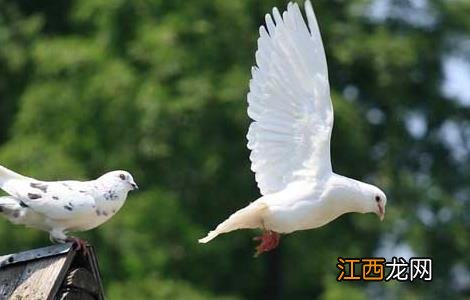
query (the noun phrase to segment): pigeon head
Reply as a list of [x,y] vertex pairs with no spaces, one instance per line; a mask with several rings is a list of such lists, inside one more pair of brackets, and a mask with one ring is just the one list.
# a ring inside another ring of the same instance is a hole
[[385,193],[377,187],[372,185],[363,183],[363,193],[366,204],[365,205],[367,212],[374,212],[379,217],[382,222],[385,214],[385,208],[387,200]]
[[342,211],[345,212],[374,213],[383,221],[385,213],[385,208],[387,200],[385,193],[376,186],[349,178],[341,176],[337,176],[338,181],[335,182],[326,197],[331,198],[339,204],[337,205],[343,206]]
[[135,182],[132,176],[129,172],[120,170],[116,171],[112,171],[107,173],[103,175],[98,180],[103,181],[118,188],[120,188],[126,191],[134,190],[138,189],[138,185]]

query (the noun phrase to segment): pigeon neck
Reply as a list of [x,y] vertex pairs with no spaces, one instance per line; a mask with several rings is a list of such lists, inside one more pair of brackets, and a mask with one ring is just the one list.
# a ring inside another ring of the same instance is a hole
[[337,175],[339,179],[335,185],[335,196],[334,198],[338,205],[344,213],[355,212],[365,213],[369,211],[367,197],[364,187],[362,182],[346,177]]

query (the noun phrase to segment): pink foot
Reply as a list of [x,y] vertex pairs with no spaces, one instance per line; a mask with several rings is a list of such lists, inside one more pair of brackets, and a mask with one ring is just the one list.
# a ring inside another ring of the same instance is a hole
[[262,253],[267,252],[277,247],[279,243],[280,238],[280,234],[276,232],[270,231],[264,231],[264,233],[260,236],[254,238],[254,240],[261,241],[261,242],[256,248],[255,258],[256,257],[257,257],[262,254]]
[[76,251],[82,251],[82,253],[86,256],[88,253],[88,248],[87,250],[88,242],[79,238],[75,237],[69,237],[68,240],[69,241],[73,242],[73,246]]

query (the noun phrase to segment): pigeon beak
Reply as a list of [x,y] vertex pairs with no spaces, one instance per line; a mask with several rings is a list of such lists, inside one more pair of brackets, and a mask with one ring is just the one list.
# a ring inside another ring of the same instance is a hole
[[133,189],[134,190],[138,190],[139,188],[137,184],[133,182],[132,181],[131,185]]
[[378,203],[378,210],[377,214],[379,217],[381,221],[383,221],[385,213],[385,208],[383,204],[384,203]]

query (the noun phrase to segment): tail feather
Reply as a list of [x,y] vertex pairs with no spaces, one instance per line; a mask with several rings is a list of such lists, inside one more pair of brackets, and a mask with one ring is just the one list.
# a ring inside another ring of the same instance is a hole
[[27,208],[23,207],[19,201],[13,197],[8,196],[0,197],[0,214],[7,218],[8,220],[14,224],[22,224],[26,225],[26,223],[24,222],[27,211]]
[[0,197],[0,213],[2,213],[8,216],[16,211],[21,210],[21,208],[22,208],[20,204],[15,198],[8,196],[2,196],[4,197]]
[[7,168],[0,165],[0,183],[1,185],[5,182],[12,179],[26,179],[28,178],[15,172]]
[[267,208],[266,204],[259,202],[254,202],[242,209],[241,209],[233,214],[226,220],[217,226],[215,230],[209,232],[207,236],[203,238],[198,240],[200,244],[201,243],[206,243],[210,241],[219,235],[225,233],[240,229],[255,228],[262,227],[262,215],[263,211]]
[[26,177],[6,168],[0,165],[0,189],[11,195],[15,195],[16,193],[16,189],[17,185],[15,183],[16,181],[27,180],[33,180],[32,178]]
[[24,225],[28,227],[49,231],[50,227],[45,223],[44,219],[44,215],[37,213],[33,210],[29,209],[27,205],[20,200],[14,197],[10,196],[2,196],[0,199],[0,216],[2,216],[14,224],[20,225]]

